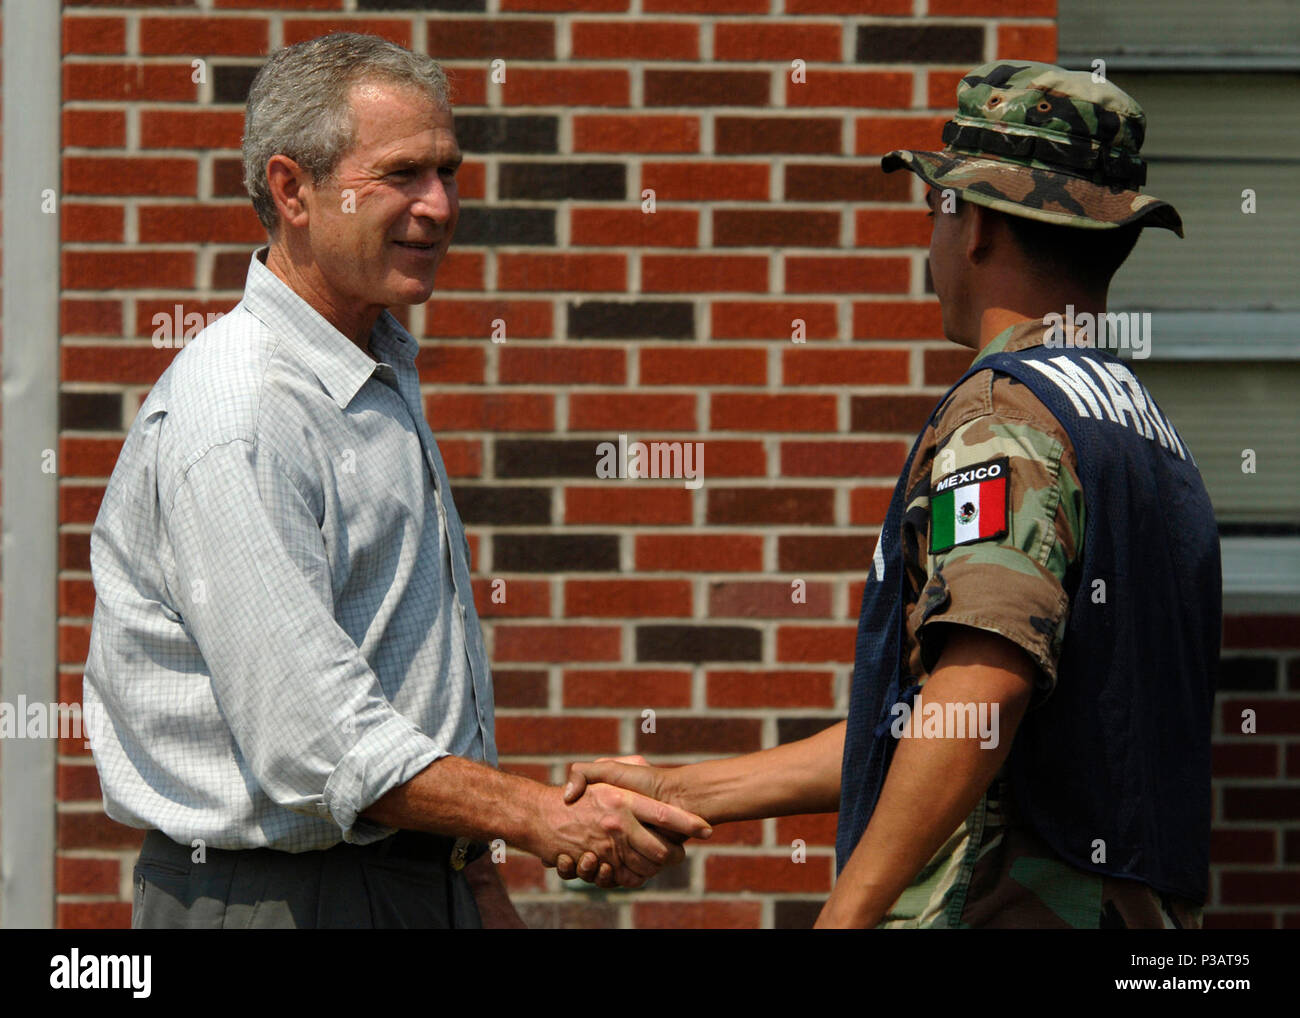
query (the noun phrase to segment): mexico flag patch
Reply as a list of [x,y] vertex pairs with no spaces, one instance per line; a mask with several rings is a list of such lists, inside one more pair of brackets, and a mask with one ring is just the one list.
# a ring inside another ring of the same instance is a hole
[[1003,536],[1008,532],[1008,498],[1009,476],[1008,459],[1003,457],[955,470],[932,484],[930,499],[931,518],[930,537],[930,551],[935,554],[957,546]]

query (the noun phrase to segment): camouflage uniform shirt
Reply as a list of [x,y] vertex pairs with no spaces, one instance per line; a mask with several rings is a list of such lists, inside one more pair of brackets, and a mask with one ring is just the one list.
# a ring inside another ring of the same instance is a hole
[[[902,532],[906,626],[902,655],[912,681],[923,684],[942,650],[942,623],[959,624],[997,633],[1024,649],[1038,666],[1037,683],[1023,725],[1054,688],[1069,608],[1069,575],[1082,561],[1085,507],[1071,440],[1051,412],[1021,383],[989,371],[973,375],[951,394],[923,435],[906,483],[907,500]],[[1189,902],[1164,897],[1141,882],[1104,876],[1067,864],[1017,815],[1004,766],[974,810],[950,836],[897,901],[881,925],[888,928],[1008,926],[1078,928],[1200,926],[1200,908]],[[1006,534],[931,553],[931,486],[953,472],[1006,457]],[[995,353],[1022,350],[1043,343],[1044,325],[1031,319],[1003,331],[973,362]]]

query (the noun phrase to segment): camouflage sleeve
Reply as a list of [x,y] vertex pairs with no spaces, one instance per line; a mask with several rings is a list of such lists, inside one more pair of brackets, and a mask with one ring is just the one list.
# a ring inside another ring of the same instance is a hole
[[996,632],[1022,647],[1042,670],[1033,703],[1041,703],[1053,690],[1069,607],[1068,573],[1081,554],[1084,510],[1074,451],[1061,425],[1025,386],[1004,376],[974,375],[973,398],[953,400],[935,423],[937,442],[930,470],[928,535],[920,551],[926,563],[926,584],[910,619],[927,673],[932,670],[942,649],[942,622]]

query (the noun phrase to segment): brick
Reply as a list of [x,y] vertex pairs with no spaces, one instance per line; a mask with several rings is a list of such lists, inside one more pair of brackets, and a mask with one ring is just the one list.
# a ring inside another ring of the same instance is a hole
[[258,64],[233,65],[223,64],[213,67],[210,72],[213,101],[218,104],[245,105],[254,79],[259,68]]
[[1219,874],[1219,902],[1228,905],[1264,905],[1295,904],[1300,903],[1300,870],[1275,869],[1271,870],[1222,870]]
[[841,573],[848,570],[865,572],[870,563],[875,543],[874,537],[852,535],[838,536],[807,536],[785,535],[778,539],[778,568],[798,575],[803,571]]
[[767,353],[762,349],[726,347],[711,349],[645,348],[640,351],[640,381],[642,385],[764,385],[767,381]]
[[541,891],[545,886],[547,869],[540,860],[521,851],[511,852],[507,851],[505,862],[497,865],[497,870],[508,891],[512,894],[530,891]]
[[714,126],[714,151],[720,155],[747,154],[839,154],[841,150],[841,121],[831,117],[774,117],[718,116]]
[[[916,302],[886,301],[858,302],[853,304],[852,325],[854,339],[914,339],[943,338],[942,318],[938,301],[929,300]],[[957,351],[972,358],[973,351]],[[932,384],[927,377],[926,384]]]
[[118,110],[105,110],[65,109],[62,113],[62,141],[65,148],[94,147],[120,148],[126,145],[126,127],[125,112]]
[[167,367],[176,350],[159,350],[147,345],[143,347],[118,344],[95,346],[71,346],[64,344],[60,351],[62,382],[103,382],[152,385]]
[[555,247],[555,208],[519,208],[508,205],[465,205],[460,211],[460,219],[456,225],[456,242],[462,246],[469,244],[484,247],[496,247],[503,244]]
[[101,336],[120,335],[122,331],[122,306],[119,300],[75,299],[63,299],[60,303],[60,334],[65,335],[96,335]]
[[500,114],[480,114],[455,117],[455,128],[458,141],[462,150],[477,153],[495,152],[510,153],[554,153],[558,151],[558,118],[554,116],[534,115],[512,116]]
[[[542,901],[521,901],[518,905],[519,915],[530,929],[618,929],[620,924],[618,904],[601,902]],[[557,0],[527,0],[527,2],[551,3]],[[510,0],[515,4],[526,0]]]
[[[122,399],[119,393],[71,392],[60,392],[59,426],[61,430],[87,430],[116,431],[122,428]],[[73,536],[61,534],[61,539]]]
[[662,669],[616,669],[612,670],[566,670],[563,674],[564,704],[565,708],[602,707],[654,708],[689,707],[691,702],[691,672]]
[[670,661],[759,661],[762,655],[762,632],[757,629],[739,626],[669,625],[640,625],[635,630],[636,660],[649,662]]
[[599,442],[587,439],[503,439],[496,442],[495,473],[499,478],[574,477],[593,480],[596,476],[596,465],[601,455],[598,451]]
[[65,15],[62,20],[62,51],[63,55],[74,54],[120,55],[126,51],[126,19],[121,17],[78,17]]
[[758,929],[761,925],[761,903],[753,901],[710,900],[695,902],[638,902],[633,905],[632,924],[635,929]]
[[929,0],[928,12],[931,16],[948,15],[963,17],[985,16],[997,18],[1026,17],[1056,17],[1058,0]]
[[[58,599],[60,614],[71,617],[90,617],[93,612],[95,601],[94,587],[89,579],[60,578],[58,582]],[[60,486],[60,492],[64,491],[66,486]]]
[[1223,647],[1233,649],[1300,649],[1300,627],[1295,626],[1295,617],[1291,615],[1260,615],[1256,616],[1228,616],[1224,618]]
[[809,893],[828,893],[831,887],[832,859],[828,856],[809,855],[803,863],[793,862],[790,853],[771,856],[713,854],[705,860],[705,887],[708,892]]
[[61,240],[65,243],[117,242],[122,243],[124,239],[124,207],[120,205],[100,205],[64,202],[59,219]]
[[509,107],[524,106],[587,106],[624,107],[629,104],[630,89],[628,72],[623,70],[528,68],[515,67],[510,69],[502,89],[504,105]]
[[141,19],[139,30],[139,52],[144,55],[263,55],[269,52],[269,24],[266,18],[198,17],[146,17]]
[[818,256],[787,256],[785,260],[785,284],[787,293],[823,293],[840,294],[848,292],[905,293],[910,289],[910,264],[907,258],[849,256],[822,257]]
[[931,232],[931,224],[925,213],[920,211],[871,209],[858,211],[855,215],[855,244],[860,247],[895,247],[902,246],[929,247]]
[[505,11],[557,12],[565,13],[586,12],[620,12],[627,11],[629,7],[629,0],[500,0],[500,10]]
[[793,108],[804,107],[838,107],[884,109],[906,109],[911,107],[912,72],[878,71],[839,71],[814,68],[808,72],[804,82],[797,83],[785,80],[786,106]]
[[784,744],[808,738],[821,732],[838,723],[843,718],[799,717],[797,718],[779,718],[777,724],[778,744]]
[[726,440],[710,439],[707,444],[708,456],[708,474],[709,478],[730,477],[764,477],[767,472],[767,455],[763,442],[750,440]]
[[826,671],[711,671],[707,678],[707,705],[712,708],[811,707],[834,707],[833,674]]
[[57,844],[60,849],[94,848],[103,849],[124,849],[137,848],[143,843],[144,831],[119,824],[98,811],[84,812],[58,812],[57,817]]
[[771,99],[771,74],[767,71],[662,70],[648,68],[644,73],[644,105],[648,107],[695,107],[768,106]]
[[568,428],[570,432],[580,431],[652,429],[694,432],[697,428],[696,408],[697,398],[694,393],[587,393],[577,392],[569,396]]
[[898,432],[913,435],[920,429],[934,407],[937,396],[919,395],[874,396],[855,396],[850,399],[850,430],[868,432]]
[[470,524],[517,526],[522,525],[549,525],[551,521],[551,493],[548,487],[503,487],[495,484],[490,486],[457,486],[454,493],[455,504],[463,521]]
[[59,902],[57,906],[56,927],[63,930],[74,929],[78,930],[91,929],[116,929],[125,930],[130,928],[132,905],[128,902],[85,902],[81,903]]
[[[1290,829],[1281,832],[1283,840],[1283,861],[1289,864],[1300,863],[1300,830]],[[1272,831],[1261,831],[1260,834],[1272,835]],[[1269,862],[1276,861],[1270,858],[1261,861]],[[1256,861],[1251,859],[1243,861]]]
[[767,200],[769,193],[768,182],[769,172],[766,166],[754,163],[715,162],[705,163],[678,162],[673,163],[646,162],[642,168],[642,187],[653,189],[656,194],[656,202],[718,200]]
[[1053,63],[1057,57],[1057,29],[1055,24],[1039,25],[1025,25],[1001,24],[997,26],[996,44],[997,58],[1031,60]]
[[786,165],[784,189],[786,199],[791,201],[854,202],[904,201],[909,198],[908,181],[897,176],[882,174],[877,164],[799,164]]
[[94,63],[64,63],[62,70],[63,93],[62,98],[65,103],[79,101],[108,102],[116,101],[191,102],[197,98],[197,84],[192,81],[192,66],[187,62],[182,64]]
[[622,201],[626,196],[626,168],[622,163],[601,162],[546,163],[528,162],[501,162],[498,167],[498,197],[502,199],[516,199],[532,201],[593,200]]
[[549,701],[547,686],[547,674],[545,670],[507,669],[501,670],[493,669],[493,689],[497,709],[522,708],[546,708]]
[[426,305],[425,335],[438,338],[490,338],[498,328],[494,323],[500,320],[503,340],[539,338],[544,339],[554,336],[553,306],[550,301],[440,299],[436,298]]
[[101,801],[102,791],[98,778],[97,768],[92,764],[88,765],[72,764],[59,764],[57,778],[57,799],[61,802],[84,801]]
[[474,64],[443,64],[444,70],[447,74],[451,100],[458,113],[467,108],[486,106],[487,84],[487,67],[485,61]]
[[444,257],[437,270],[437,287],[439,291],[470,290],[484,290],[484,258],[483,253],[452,250]]
[[643,0],[642,9],[647,13],[681,13],[694,15],[705,14],[766,14],[769,10],[767,0]]
[[1248,743],[1217,743],[1212,748],[1212,772],[1215,778],[1268,777],[1279,777],[1280,747],[1275,743],[1252,741]]
[[550,717],[496,717],[496,739],[501,755],[559,755],[570,758],[587,754],[617,754],[619,742],[619,722],[617,718],[575,717],[564,718]]
[[881,155],[895,149],[937,150],[942,147],[941,132],[949,117],[945,116],[912,116],[880,117],[862,117],[855,123],[854,154],[859,155]]
[[796,302],[714,301],[711,306],[710,332],[714,339],[772,339],[791,340],[794,334],[796,320],[803,320],[805,340],[834,339],[838,334],[838,320],[836,306],[828,303]]
[[925,24],[895,26],[894,25],[858,25],[855,59],[861,63],[919,64],[926,63],[976,65],[983,59],[984,26]]
[[498,288],[502,290],[569,291],[623,291],[626,285],[627,273],[626,257],[620,254],[541,254],[503,252],[498,255]]
[[67,570],[90,571],[90,533],[61,532],[59,536],[59,569]]
[[[777,630],[776,660],[783,662],[832,662],[851,663],[854,659],[856,628],[852,626],[782,626]],[[847,567],[849,563],[842,563],[841,568]]]
[[261,243],[266,239],[266,233],[250,204],[141,206],[138,210],[139,238],[140,243]]
[[690,617],[692,602],[691,583],[686,580],[573,580],[566,581],[564,591],[564,617],[569,618],[592,617],[616,618],[621,617]]
[[581,115],[573,115],[573,147],[575,152],[614,152],[681,153],[698,152],[700,143],[699,119],[695,117],[662,115],[638,116]]
[[635,540],[635,558],[637,571],[726,572],[756,571],[762,568],[762,538],[755,535],[661,535],[639,534]]
[[569,488],[565,491],[564,521],[568,524],[628,524],[657,525],[688,524],[692,522],[692,494],[686,488],[648,488],[640,486],[609,484],[601,487]]
[[[216,320],[213,316],[219,316],[229,312],[239,301],[230,299],[197,300],[191,295],[179,295],[172,300],[141,298],[136,300],[136,318],[132,335],[143,338],[151,338],[160,333],[168,337],[188,340],[197,337],[207,324]],[[166,319],[159,322],[159,315],[165,315]]]
[[65,435],[59,437],[59,474],[63,477],[86,476],[107,476],[111,474],[124,440],[116,438],[96,438],[70,437]]
[[695,335],[694,306],[690,301],[575,301],[568,304],[568,336],[575,339],[692,339]]
[[594,350],[589,347],[552,346],[542,350],[508,347],[501,350],[498,371],[499,381],[504,384],[622,384],[626,378],[625,355],[621,349]]
[[[801,617],[812,618],[829,616],[831,609],[831,588],[829,583],[805,582],[801,588],[795,588],[793,579],[761,582],[741,581],[717,581],[710,583],[708,591],[708,615],[713,618],[780,618]],[[792,600],[796,593],[803,599],[798,602]]]
[[1229,785],[1222,789],[1222,816],[1225,821],[1289,821],[1300,813],[1300,785],[1256,787]]
[[241,112],[217,110],[142,110],[140,114],[141,147],[148,149],[180,148],[189,149],[239,149],[242,143],[244,118]]
[[[719,209],[714,212],[714,244],[719,247],[736,246],[809,247],[834,247],[839,245],[840,223],[840,212],[797,210],[767,210]],[[700,290],[718,290],[722,287],[701,285]]]
[[618,538],[612,535],[596,534],[515,534],[497,533],[493,539],[493,570],[501,572],[568,572],[617,571],[619,567]]
[[841,38],[839,25],[782,22],[744,23],[720,22],[714,26],[713,59],[719,61],[779,61],[787,64],[796,57],[807,62],[839,62],[841,58]]
[[497,59],[549,60],[555,57],[555,25],[548,19],[495,19],[456,20],[431,17],[427,22],[427,52],[443,55],[448,59],[465,59],[470,58]]
[[68,195],[103,195],[117,197],[131,195],[144,195],[194,197],[197,193],[197,161],[189,158],[128,157],[124,156],[65,156],[63,160],[63,194]]
[[1240,732],[1243,710],[1249,709],[1255,712],[1257,729],[1259,735],[1300,734],[1300,699],[1259,698],[1255,699],[1237,699],[1220,701],[1223,730],[1227,732]]
[[1225,863],[1240,863],[1275,864],[1280,861],[1277,856],[1277,832],[1270,829],[1217,828],[1211,831],[1210,846],[1210,857],[1213,865],[1221,865]]
[[974,355],[972,351],[964,349],[947,349],[943,350],[925,350],[923,359],[925,385],[949,385],[955,382],[969,366]]
[[706,254],[697,256],[676,254],[672,255],[655,255],[646,253],[641,258],[641,290],[648,293],[669,292],[697,293],[702,292],[739,292],[766,293],[769,287],[768,270],[768,257],[762,256]]
[[[482,475],[482,445],[480,441],[464,440],[442,440],[438,444],[449,478],[470,477],[477,477]],[[477,550],[476,540],[471,534],[470,541],[472,552],[471,559],[476,558]]]
[[782,354],[783,382],[787,385],[859,385],[906,384],[909,378],[910,357],[907,351],[845,350],[795,348],[784,350]]
[[98,512],[104,493],[104,484],[76,485],[62,484],[59,489],[59,524],[93,524]]
[[825,903],[821,897],[812,899],[778,899],[774,902],[773,917],[773,928],[781,930],[797,929],[802,930],[812,930]]
[[856,526],[879,526],[883,524],[892,496],[892,488],[882,486],[857,488],[852,489],[849,494],[849,524]]
[[755,395],[735,393],[718,393],[711,397],[711,426],[714,430],[790,431],[836,431],[836,397],[832,395]]
[[621,655],[621,633],[619,627],[582,625],[566,626],[521,626],[497,624],[494,631],[494,661],[513,662],[519,661],[534,662],[547,661],[566,662],[589,661],[617,661]]
[[550,617],[550,585],[548,581],[496,578],[484,578],[473,581],[474,603],[480,617],[489,618]]
[[433,431],[551,431],[554,427],[554,398],[551,394],[533,393],[466,393],[436,392],[426,396],[424,403],[427,422]]
[[647,732],[637,729],[637,752],[643,754],[688,754],[692,756],[715,753],[730,755],[757,751],[761,746],[761,723],[760,719],[704,718],[684,716],[666,716],[661,714],[656,719],[655,731]]
[[139,288],[158,289],[192,289],[195,284],[195,255],[193,251],[114,250],[109,252],[64,250],[62,254],[62,285],[69,290],[98,290]]
[[[290,45],[335,32],[352,32],[379,36],[406,48],[411,46],[411,22],[405,19],[351,18],[314,18],[310,19],[286,18],[283,23],[283,45]],[[435,45],[435,27],[440,23],[436,20],[431,20],[429,26],[429,52],[440,52]],[[447,58],[460,58],[471,54],[447,53]]]
[[653,247],[696,247],[698,242],[698,212],[690,209],[662,209],[652,214],[643,212],[639,209],[591,208],[572,208],[570,212],[570,238],[573,245],[612,246],[640,248]]
[[851,477],[874,476],[896,476],[906,458],[907,446],[900,442],[830,441],[789,441],[781,444],[781,465],[783,475],[793,477],[797,476],[820,477],[828,476]]
[[831,489],[791,488],[727,488],[709,487],[707,494],[707,521],[711,524],[833,524],[834,506],[834,493]]
[[955,107],[955,97],[958,86],[966,71],[953,71],[931,70],[927,74],[927,106],[942,108]]
[[835,846],[838,814],[833,813],[805,814],[776,818],[776,842],[793,850],[792,843],[797,839],[804,841],[805,846]]
[[115,859],[101,859],[58,856],[56,864],[56,894],[118,894],[120,878],[120,863]]
[[693,61],[699,58],[699,29],[697,25],[679,22],[659,23],[648,21],[596,22],[574,21],[570,27],[572,58],[605,60],[616,59],[675,60]]

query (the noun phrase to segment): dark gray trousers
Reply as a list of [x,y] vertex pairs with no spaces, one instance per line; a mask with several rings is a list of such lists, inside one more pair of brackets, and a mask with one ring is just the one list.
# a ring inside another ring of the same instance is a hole
[[231,850],[207,849],[204,863],[192,862],[192,849],[174,842],[157,830],[148,832],[133,872],[134,890],[132,928],[148,929],[169,928],[481,928],[481,919],[463,872],[449,865],[453,839],[406,830],[366,847],[343,843],[326,850],[291,853],[270,849]]

